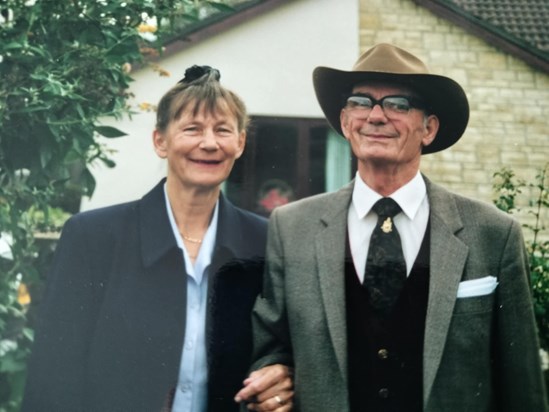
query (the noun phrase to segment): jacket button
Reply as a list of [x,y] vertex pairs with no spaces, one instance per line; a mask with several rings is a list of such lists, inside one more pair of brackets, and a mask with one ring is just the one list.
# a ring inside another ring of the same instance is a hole
[[386,388],[381,388],[378,392],[378,396],[383,399],[387,399],[389,396],[389,390]]
[[383,348],[381,349],[379,349],[377,353],[379,359],[380,359],[384,360],[388,358],[389,354],[388,350]]

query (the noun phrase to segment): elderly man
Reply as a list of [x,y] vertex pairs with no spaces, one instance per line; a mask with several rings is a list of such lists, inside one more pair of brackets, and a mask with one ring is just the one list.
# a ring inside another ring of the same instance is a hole
[[[462,87],[447,77],[429,74],[425,64],[405,50],[383,43],[365,52],[350,72],[321,67],[314,70],[314,84],[318,101],[330,125],[347,139],[359,163],[355,180],[335,193],[323,194],[278,208],[270,219],[264,289],[254,308],[255,357],[254,370],[277,362],[295,367],[295,408],[301,412],[422,411],[439,412],[544,411],[547,407],[539,359],[537,337],[530,295],[527,264],[520,224],[489,205],[450,193],[420,173],[421,155],[445,150],[460,139],[468,123],[469,105]],[[239,394],[238,399],[248,399],[257,389],[252,380]],[[275,400],[284,403],[279,395]]]

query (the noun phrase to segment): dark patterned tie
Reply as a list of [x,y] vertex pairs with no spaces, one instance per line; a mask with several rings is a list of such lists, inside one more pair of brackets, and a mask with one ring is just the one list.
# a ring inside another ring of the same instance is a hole
[[400,237],[392,218],[402,211],[399,206],[392,198],[382,198],[374,204],[373,209],[378,216],[378,220],[370,240],[363,285],[367,290],[371,306],[382,314],[388,314],[396,302],[406,280],[406,264],[404,259]]

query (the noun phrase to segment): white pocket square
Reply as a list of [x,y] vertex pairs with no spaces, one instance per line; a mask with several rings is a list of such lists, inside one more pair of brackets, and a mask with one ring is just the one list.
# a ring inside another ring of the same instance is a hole
[[498,284],[496,277],[492,276],[485,276],[487,277],[460,282],[457,294],[457,298],[464,298],[487,295],[491,294],[496,288]]

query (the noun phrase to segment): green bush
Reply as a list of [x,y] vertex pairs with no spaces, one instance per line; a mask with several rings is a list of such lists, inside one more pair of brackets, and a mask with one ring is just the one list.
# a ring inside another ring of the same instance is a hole
[[234,1],[178,0],[141,0],[121,1],[99,0],[3,0],[0,4],[0,149],[0,412],[18,410],[24,385],[26,365],[33,337],[33,308],[39,301],[44,275],[55,241],[50,234],[57,232],[68,215],[78,210],[81,196],[93,194],[95,182],[89,168],[93,162],[102,162],[110,167],[114,166],[107,150],[99,142],[98,136],[114,138],[124,135],[121,131],[101,124],[101,119],[116,118],[133,114],[127,102],[132,66],[148,64],[148,57],[156,57],[162,50],[162,40],[187,21],[193,23],[215,10],[226,11]]
[[[494,182],[493,186],[497,196],[494,202],[498,208],[508,213],[516,215],[523,223],[525,233],[526,247],[528,255],[534,308],[542,354],[546,364],[549,351],[549,238],[547,234],[544,219],[549,209],[549,163],[536,176],[533,182],[529,183],[517,178],[512,170],[508,168],[504,168],[494,174]],[[549,372],[545,363],[545,373],[547,385],[549,390]]]

